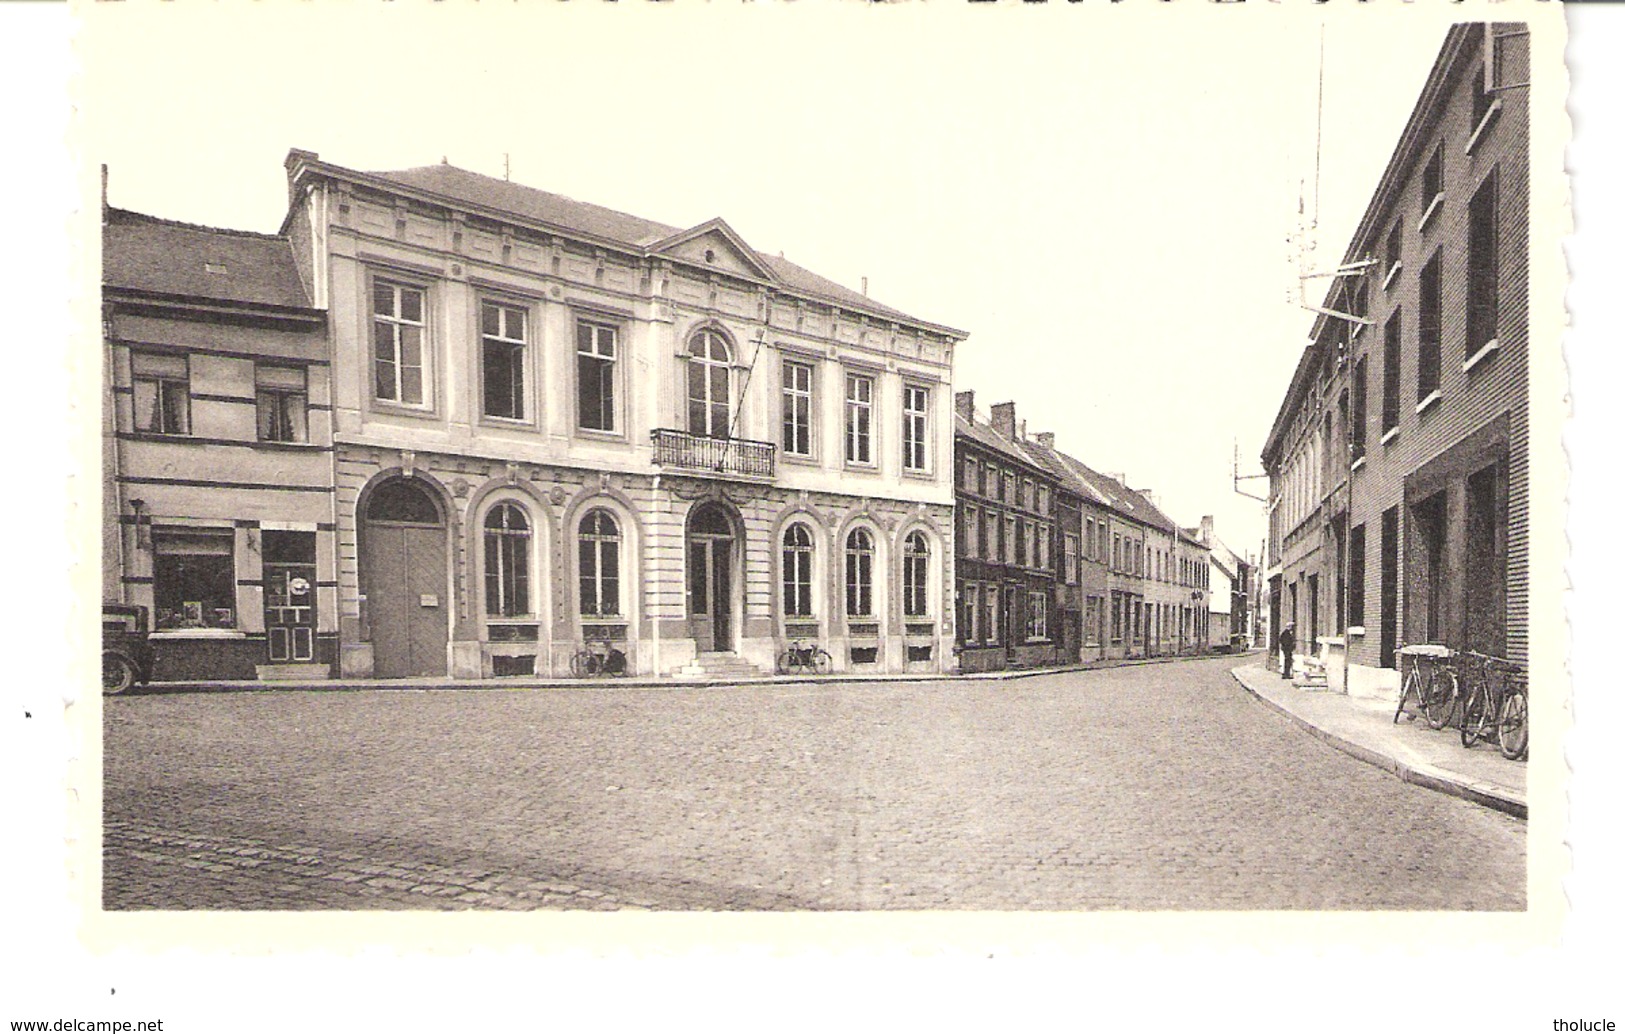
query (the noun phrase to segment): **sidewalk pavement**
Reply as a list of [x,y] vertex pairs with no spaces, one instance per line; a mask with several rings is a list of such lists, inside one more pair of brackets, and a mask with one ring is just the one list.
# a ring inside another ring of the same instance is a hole
[[1395,702],[1349,696],[1320,687],[1301,687],[1258,664],[1234,668],[1231,674],[1244,689],[1318,738],[1356,758],[1390,772],[1404,781],[1468,800],[1527,819],[1526,763],[1503,758],[1493,743],[1464,749],[1454,727],[1433,731],[1423,721],[1394,720]]
[[299,680],[193,680],[156,682],[134,689],[133,694],[209,692],[436,690],[633,689],[690,689],[753,684],[773,685],[815,683],[912,683],[955,680],[1004,681],[1073,672],[1216,658],[1217,654],[1201,654],[1101,660],[1083,664],[1009,669],[970,673],[835,673],[827,675],[771,675],[719,678],[636,675],[620,677],[561,678],[525,676],[461,679],[448,677],[319,679]]

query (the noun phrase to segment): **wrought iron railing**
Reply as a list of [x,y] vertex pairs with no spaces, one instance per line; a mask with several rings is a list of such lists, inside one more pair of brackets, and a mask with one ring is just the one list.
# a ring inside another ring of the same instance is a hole
[[654,462],[658,465],[715,474],[770,478],[775,474],[776,447],[773,443],[733,438],[714,438],[673,429],[657,429],[651,432],[654,449]]

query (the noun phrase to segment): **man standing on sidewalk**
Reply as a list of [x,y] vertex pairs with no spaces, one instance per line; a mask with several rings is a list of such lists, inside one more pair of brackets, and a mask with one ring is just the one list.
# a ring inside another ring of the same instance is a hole
[[1295,647],[1295,631],[1293,623],[1288,623],[1282,628],[1279,638],[1279,644],[1283,655],[1282,674],[1282,679],[1291,679],[1293,658]]

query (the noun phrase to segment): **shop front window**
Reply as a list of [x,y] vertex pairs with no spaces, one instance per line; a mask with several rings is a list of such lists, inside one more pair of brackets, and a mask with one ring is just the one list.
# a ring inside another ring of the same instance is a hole
[[236,628],[236,589],[233,532],[224,530],[153,531],[155,623],[157,629]]

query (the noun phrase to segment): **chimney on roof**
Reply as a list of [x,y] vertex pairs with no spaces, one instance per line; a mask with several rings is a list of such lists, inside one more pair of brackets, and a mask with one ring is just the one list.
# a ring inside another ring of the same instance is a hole
[[1009,440],[1015,440],[1016,432],[1015,403],[1011,401],[992,405],[991,410],[991,423],[994,431]]
[[1139,489],[1134,491],[1142,496],[1153,506],[1160,507],[1155,491],[1149,488],[1147,489]]
[[105,162],[100,165],[102,222],[105,226],[107,222],[108,202],[108,167]]
[[1200,521],[1200,531],[1199,535],[1201,542],[1205,545],[1211,545],[1214,537],[1214,517],[1211,515],[1204,515]]
[[1039,432],[1034,435],[1040,446],[1048,450],[1054,450],[1055,444],[1055,434],[1052,432]]
[[955,410],[957,415],[968,422],[972,422],[974,415],[974,390],[966,390],[955,393],[954,398]]
[[869,293],[868,286],[868,276],[861,276],[861,292],[864,297],[867,298]]

